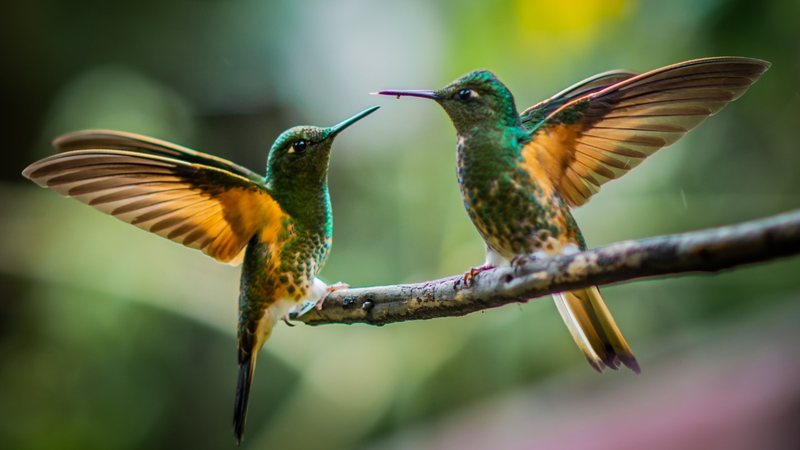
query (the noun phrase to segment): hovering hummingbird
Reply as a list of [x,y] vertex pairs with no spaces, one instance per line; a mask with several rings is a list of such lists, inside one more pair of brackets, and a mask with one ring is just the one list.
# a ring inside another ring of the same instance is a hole
[[[467,283],[480,271],[499,266],[512,265],[525,255],[540,256],[566,254],[586,249],[586,243],[569,209],[584,204],[605,182],[620,177],[657,150],[673,143],[704,120],[744,93],[770,65],[765,61],[739,57],[715,57],[684,62],[640,74],[622,71],[605,72],[580,82],[518,114],[512,93],[490,71],[478,70],[461,77],[440,90],[384,90],[379,95],[420,97],[434,100],[447,112],[457,131],[457,176],[465,207],[469,216],[485,243],[486,259],[483,266],[474,268],[464,275]],[[616,324],[596,287],[554,294],[555,304],[574,340],[591,365],[600,372],[606,367],[615,369],[622,363],[638,374],[640,369],[631,349]]]
[[298,126],[284,131],[269,150],[265,177],[226,160],[163,141],[135,134],[103,130],[78,131],[56,138],[54,146],[60,153],[33,163],[23,171],[23,175],[43,187],[48,187],[65,196],[72,197],[138,227],[205,253],[219,261],[231,264],[243,263],[239,301],[238,352],[239,371],[234,410],[233,425],[237,443],[241,442],[257,354],[270,335],[275,322],[303,300],[321,301],[332,289],[316,277],[330,252],[332,235],[332,213],[327,181],[330,150],[334,139],[340,132],[376,110],[376,105],[331,127]]

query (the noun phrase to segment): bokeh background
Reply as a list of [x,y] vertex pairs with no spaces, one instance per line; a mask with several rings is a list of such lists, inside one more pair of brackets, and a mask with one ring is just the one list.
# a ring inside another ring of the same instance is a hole
[[[60,133],[83,128],[111,128],[149,134],[216,154],[261,171],[271,142],[281,130],[297,124],[330,125],[374,103],[384,108],[337,138],[329,174],[337,233],[323,278],[357,286],[418,281],[458,273],[482,261],[482,245],[462,209],[454,175],[454,131],[442,110],[424,101],[370,97],[366,93],[383,88],[436,88],[477,67],[491,68],[511,88],[521,109],[591,74],[615,68],[643,71],[693,57],[743,54],[772,61],[773,66],[747,94],[672,147],[656,154],[623,179],[610,184],[575,214],[591,245],[723,225],[800,207],[800,1],[563,1],[272,1],[36,0],[8,5],[0,26],[3,157],[0,173],[0,449],[46,449],[233,448],[230,421],[236,372],[234,331],[239,271],[27,183],[19,174],[27,164],[52,152],[48,142]],[[259,360],[244,448],[313,449],[503,448],[695,449],[798,448],[800,415],[800,261],[797,257],[713,276],[701,275],[632,282],[602,289],[644,371],[594,373],[574,346],[549,298],[462,317],[385,326],[279,327]]]

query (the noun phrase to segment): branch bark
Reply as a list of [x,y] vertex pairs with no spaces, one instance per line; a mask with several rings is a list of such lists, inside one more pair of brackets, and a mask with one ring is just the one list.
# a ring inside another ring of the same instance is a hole
[[335,323],[362,323],[381,325],[394,322],[456,316],[513,303],[523,302],[552,293],[595,285],[610,284],[634,279],[692,272],[713,272],[800,253],[800,210],[767,218],[735,225],[668,236],[620,242],[574,254],[540,259],[522,259],[518,265],[488,270],[476,275],[471,286],[465,286],[463,274],[421,283],[336,290],[326,298],[321,310],[312,310],[296,320],[312,325]]

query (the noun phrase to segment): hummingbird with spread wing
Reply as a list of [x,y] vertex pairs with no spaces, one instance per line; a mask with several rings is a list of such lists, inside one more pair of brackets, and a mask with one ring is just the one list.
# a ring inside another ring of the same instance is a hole
[[[622,176],[660,148],[668,146],[742,94],[770,67],[768,62],[744,57],[714,57],[683,62],[641,74],[622,71],[607,72],[587,79],[518,114],[512,93],[494,74],[485,70],[474,71],[437,90],[383,90],[379,95],[420,97],[436,101],[448,114],[457,131],[457,176],[463,201],[469,217],[485,242],[486,258],[483,266],[474,268],[465,274],[466,282],[479,272],[493,267],[511,265],[524,256],[549,256],[576,252],[586,249],[586,243],[569,209],[583,205],[604,183]],[[596,287],[554,294],[556,306],[574,340],[592,367],[599,371],[624,365],[638,374],[639,365]]]
[[41,186],[78,200],[119,219],[188,247],[200,250],[218,261],[233,264],[243,263],[239,301],[238,346],[239,371],[234,410],[233,427],[237,442],[241,442],[257,354],[270,335],[277,320],[304,300],[319,302],[332,288],[317,278],[332,246],[332,211],[327,182],[330,151],[335,137],[346,128],[377,110],[377,105],[331,127],[298,126],[285,131],[276,139],[268,154],[265,177],[224,159],[167,142],[136,134],[103,130],[92,130],[69,133],[56,139],[53,146],[60,152],[32,164],[23,171],[23,175]]

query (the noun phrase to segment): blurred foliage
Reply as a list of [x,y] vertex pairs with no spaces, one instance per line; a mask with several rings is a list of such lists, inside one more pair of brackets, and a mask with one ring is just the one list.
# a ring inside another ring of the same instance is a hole
[[[112,128],[149,134],[219,155],[260,170],[272,140],[281,130],[302,122],[327,126],[373,103],[384,108],[340,137],[335,144],[330,176],[335,218],[335,245],[322,278],[359,285],[417,281],[459,272],[482,261],[483,246],[464,213],[454,178],[454,132],[443,112],[429,103],[369,97],[365,93],[384,88],[436,88],[477,67],[490,68],[512,88],[521,109],[591,74],[615,68],[643,71],[686,59],[715,55],[744,55],[770,60],[774,66],[746,95],[672,147],[657,154],[622,180],[610,184],[576,215],[590,244],[678,232],[763,216],[800,207],[800,89],[800,1],[759,2],[714,0],[661,2],[635,0],[551,2],[543,0],[408,2],[324,1],[36,1],[15,3],[0,21],[0,45],[7,60],[0,74],[6,163],[0,166],[0,194],[5,212],[0,221],[0,449],[223,448],[234,445],[229,426],[235,378],[234,329],[239,271],[32,186],[18,175],[27,163],[51,153],[48,141],[60,133],[80,128]],[[636,282],[604,289],[605,296],[645,369],[639,378],[624,372],[598,376],[585,364],[548,299],[462,317],[373,328],[365,326],[281,327],[268,344],[257,371],[245,447],[293,449],[402,448],[435,446],[424,426],[449,423],[457,436],[459,416],[489,417],[497,401],[513,412],[517,401],[532,409],[531,419],[586,395],[613,389],[620,404],[651,403],[656,409],[675,385],[694,386],[698,359],[713,367],[746,366],[755,352],[738,351],[745,328],[752,346],[785,346],[786,334],[753,332],[754,322],[771,331],[780,319],[798,321],[800,260],[793,259],[719,275]],[[743,380],[731,395],[758,391],[764,372]],[[783,400],[796,422],[799,394],[786,390]],[[451,437],[436,441],[437,448],[478,448]],[[714,415],[718,405],[710,400],[691,405]],[[798,360],[798,348],[789,346],[785,358]],[[568,414],[551,431],[570,424]],[[626,425],[636,430],[635,416]]]

